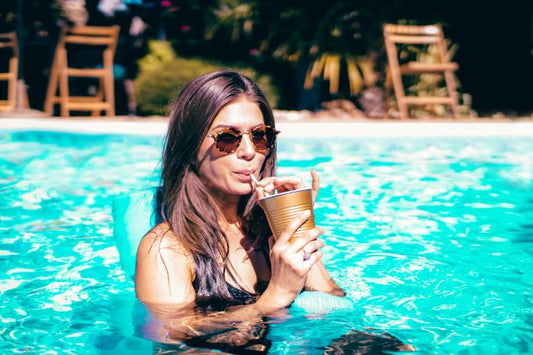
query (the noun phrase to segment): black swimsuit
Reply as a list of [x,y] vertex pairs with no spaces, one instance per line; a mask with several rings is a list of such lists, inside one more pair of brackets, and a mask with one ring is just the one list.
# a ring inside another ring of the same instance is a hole
[[[185,340],[185,344],[190,346],[208,348],[221,350],[226,353],[245,354],[266,354],[271,346],[271,341],[266,337],[268,330],[268,323],[259,322],[247,330],[253,335],[244,345],[238,345],[221,342],[216,342],[210,341],[210,336],[200,336]],[[231,300],[206,300],[200,307],[207,311],[221,311],[231,306],[247,305],[253,303],[265,290],[269,281],[258,281],[257,288],[257,293],[252,293],[232,285],[226,281],[227,287]],[[270,261],[268,257],[268,248],[260,248],[267,254],[265,259],[270,269]],[[233,329],[227,329],[230,331]]]
[[[230,299],[223,299],[207,298],[200,301],[197,298],[197,306],[209,311],[222,310],[230,306],[246,305],[252,303],[264,292],[268,285],[268,281],[258,281],[256,292],[252,293],[232,285],[226,281],[226,283]],[[271,266],[269,256],[268,247],[263,246],[255,250],[264,253],[266,262],[270,270]],[[193,283],[195,290],[197,289],[196,279]]]
[[[242,305],[248,304],[253,302],[259,295],[263,293],[268,285],[268,281],[258,281],[257,289],[258,293],[251,293],[247,291],[234,286],[227,282],[226,282],[229,293],[236,303]],[[269,257],[268,248],[264,247],[260,247],[259,251],[263,252],[265,258],[266,264],[267,262],[269,268],[271,268],[270,260]]]
[[251,293],[245,290],[236,287],[226,282],[229,292],[231,296],[234,300],[236,304],[241,305],[245,305],[253,302],[259,295],[263,293],[267,286],[269,282],[260,282],[258,285],[258,293]]

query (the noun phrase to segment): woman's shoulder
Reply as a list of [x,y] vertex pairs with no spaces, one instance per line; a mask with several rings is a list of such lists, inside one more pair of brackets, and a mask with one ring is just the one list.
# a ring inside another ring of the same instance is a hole
[[168,222],[162,222],[157,224],[148,231],[142,239],[142,242],[159,240],[169,242],[173,240],[173,239],[177,239],[176,236]]
[[183,244],[168,223],[161,223],[152,228],[142,239],[137,250],[135,281],[137,296],[142,302],[158,304],[189,304],[194,301],[195,293],[193,286],[195,275],[194,261],[191,253]]
[[183,245],[183,244],[167,222],[162,222],[153,227],[142,239],[139,245],[138,254],[145,255],[156,253],[160,255],[164,254],[172,256],[179,256],[184,257],[190,262],[194,263],[190,250]]

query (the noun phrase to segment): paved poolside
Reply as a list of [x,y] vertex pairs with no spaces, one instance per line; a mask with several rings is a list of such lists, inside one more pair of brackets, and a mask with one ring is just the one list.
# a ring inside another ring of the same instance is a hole
[[[276,127],[281,130],[284,136],[291,137],[303,136],[308,137],[431,137],[494,137],[498,136],[509,137],[533,137],[533,120],[508,120],[474,119],[457,121],[449,120],[416,120],[408,121],[386,120],[299,120],[279,119]],[[107,118],[24,118],[0,118],[0,130],[47,130],[86,133],[160,135],[165,133],[168,121],[163,118],[137,118],[119,117],[111,119]]]

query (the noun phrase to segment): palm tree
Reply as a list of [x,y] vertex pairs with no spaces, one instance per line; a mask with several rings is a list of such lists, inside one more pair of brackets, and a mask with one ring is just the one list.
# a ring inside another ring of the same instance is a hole
[[316,79],[327,82],[329,94],[339,95],[342,81],[348,81],[348,96],[356,96],[365,88],[376,84],[378,76],[375,68],[376,54],[367,47],[372,37],[367,28],[363,28],[361,12],[358,8],[361,4],[354,4],[350,1],[336,1],[333,6],[329,3],[318,3],[304,4],[279,0],[261,1],[222,0],[217,7],[209,12],[215,16],[207,26],[206,39],[222,38],[222,33],[230,33],[229,40],[233,42],[240,42],[256,48],[256,52],[264,57],[296,64],[306,61],[308,66],[304,86],[307,89],[311,87]]

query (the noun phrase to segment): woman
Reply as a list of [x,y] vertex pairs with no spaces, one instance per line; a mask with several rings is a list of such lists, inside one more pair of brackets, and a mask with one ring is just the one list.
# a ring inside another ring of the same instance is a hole
[[[257,205],[257,199],[266,193],[281,192],[302,187],[301,181],[293,177],[276,177],[275,125],[272,110],[262,92],[249,78],[232,71],[222,71],[201,76],[185,86],[173,104],[162,162],[162,222],[153,228],[142,240],[138,249],[136,271],[136,292],[139,299],[152,310],[172,317],[171,337],[183,338],[213,332],[221,318],[231,322],[245,322],[287,308],[303,289],[320,291],[343,296],[343,290],[332,280],[321,261],[323,242],[317,238],[323,233],[318,227],[292,242],[288,242],[297,229],[309,218],[309,214],[302,214],[290,224],[278,240],[274,241],[263,212]],[[316,172],[312,172],[314,196],[318,191],[318,178]],[[217,313],[198,312],[198,310],[225,310]],[[252,174],[260,180],[257,186],[252,182]]]

